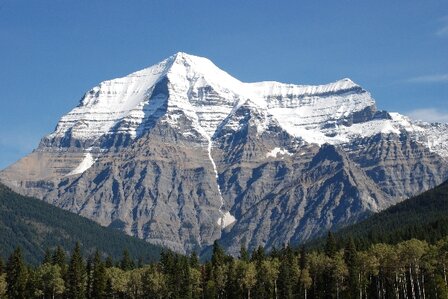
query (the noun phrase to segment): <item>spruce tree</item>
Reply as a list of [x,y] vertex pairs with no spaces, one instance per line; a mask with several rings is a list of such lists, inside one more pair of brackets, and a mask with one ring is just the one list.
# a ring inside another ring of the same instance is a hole
[[337,251],[337,246],[335,238],[332,232],[330,231],[329,230],[327,237],[325,247],[325,253],[328,257],[333,258],[335,255]]
[[105,266],[106,268],[110,268],[114,266],[114,264],[112,258],[109,256],[108,256],[105,261]]
[[243,261],[248,262],[250,259],[249,253],[246,247],[242,244],[240,248],[240,252],[239,259]]
[[93,261],[92,285],[92,289],[91,298],[94,299],[100,299],[105,298],[107,285],[106,269],[104,264],[101,260],[101,259],[100,255],[98,251],[96,251]]
[[66,256],[65,252],[61,246],[57,246],[56,250],[53,253],[52,260],[52,264],[54,265],[58,265],[60,268],[62,277],[65,277],[66,275],[67,269]]
[[52,261],[52,256],[51,252],[49,248],[46,248],[43,261],[42,264],[46,264],[46,263],[50,264]]
[[215,240],[213,244],[212,260],[211,258],[213,268],[215,268],[224,264],[225,260],[225,255],[224,251],[217,241]]
[[8,260],[7,267],[7,274],[6,278],[7,284],[7,292],[8,298],[12,298],[23,299],[27,298],[27,269],[24,263],[21,249],[18,246],[11,255]]
[[83,260],[82,256],[79,242],[77,242],[72,254],[67,274],[66,286],[67,292],[67,297],[70,299],[80,299],[85,298],[86,286],[86,271]]
[[190,255],[189,262],[190,267],[194,269],[199,269],[200,265],[199,258],[196,252],[193,251]]
[[92,258],[93,257],[89,256],[86,263],[86,285],[85,294],[86,298],[91,298],[92,290],[92,285],[93,267],[93,263]]
[[348,291],[347,298],[358,298],[358,291],[359,287],[358,284],[359,276],[358,278],[359,272],[359,267],[357,259],[357,254],[356,247],[352,238],[350,238],[347,243],[344,249],[344,261],[347,266],[348,270]]
[[302,246],[300,250],[300,264],[299,262],[300,270],[301,270],[305,269],[307,265],[307,255],[305,246]]
[[123,256],[121,261],[120,264],[120,268],[125,271],[131,270],[133,269],[135,265],[129,254],[128,250],[126,248],[123,252]]

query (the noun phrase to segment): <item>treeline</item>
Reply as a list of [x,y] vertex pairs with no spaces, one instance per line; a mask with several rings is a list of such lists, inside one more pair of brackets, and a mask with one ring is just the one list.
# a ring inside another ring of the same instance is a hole
[[79,244],[75,247],[68,258],[60,247],[53,252],[47,251],[41,265],[33,267],[24,263],[21,250],[17,249],[12,253],[6,263],[0,260],[0,298],[181,298],[375,298],[448,298],[447,270],[448,266],[448,237],[433,244],[414,239],[391,245],[381,243],[372,245],[367,250],[359,251],[351,239],[340,250],[333,235],[329,232],[324,250],[307,252],[304,248],[296,250],[289,246],[280,250],[273,250],[269,255],[260,247],[251,254],[243,247],[237,259],[227,255],[215,241],[211,260],[204,263],[200,262],[196,254],[186,256],[167,251],[163,251],[160,262],[144,265],[131,259],[126,250],[120,260],[115,262],[110,258],[105,259],[97,252],[87,260],[83,259]]

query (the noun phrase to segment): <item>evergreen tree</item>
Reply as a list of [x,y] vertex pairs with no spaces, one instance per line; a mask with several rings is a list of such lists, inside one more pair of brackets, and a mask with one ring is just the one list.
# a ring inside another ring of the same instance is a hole
[[6,278],[7,284],[7,293],[9,298],[25,299],[27,296],[26,290],[27,284],[27,269],[24,263],[21,250],[20,248],[16,248],[9,258],[7,265],[7,274]]
[[306,268],[307,264],[307,255],[305,246],[301,246],[300,251],[300,263],[299,261],[300,270],[302,270]]
[[328,257],[333,258],[335,255],[337,251],[337,246],[336,241],[334,235],[331,231],[329,231],[327,237],[325,247],[325,253]]
[[256,266],[260,266],[262,261],[265,259],[265,255],[264,248],[262,246],[258,246],[256,250],[252,253],[251,261],[255,262],[258,265]]
[[359,293],[359,267],[357,257],[357,253],[355,245],[353,239],[349,238],[344,250],[344,261],[347,266],[348,270],[348,278],[347,285],[348,287],[347,298],[357,298]]
[[198,256],[196,252],[192,252],[190,255],[189,262],[190,267],[194,269],[199,269],[200,267],[199,257]]
[[43,261],[42,264],[48,263],[48,264],[52,263],[52,256],[51,252],[49,248],[46,248]]
[[245,244],[241,244],[240,251],[239,259],[243,261],[248,262],[250,258],[249,255],[249,253],[247,249],[244,245]]
[[91,299],[91,297],[93,286],[92,288],[93,264],[92,258],[90,255],[87,259],[86,266],[86,285],[85,294],[88,299]]
[[113,267],[114,263],[113,262],[112,257],[108,256],[105,261],[105,266],[106,268],[110,268]]
[[92,293],[91,297],[95,299],[98,299],[105,298],[106,294],[107,281],[106,272],[106,267],[104,262],[102,261],[98,250],[97,250],[94,257],[93,261],[92,284]]
[[67,297],[70,299],[80,299],[85,298],[86,292],[86,271],[82,256],[79,242],[77,242],[72,254],[69,266],[67,273],[66,287],[67,291]]
[[298,274],[296,277],[295,275],[298,270],[298,265],[295,265],[294,252],[289,244],[284,250],[281,256],[280,270],[278,284],[278,290],[280,298],[293,298],[295,286],[295,279],[298,279]]
[[213,267],[215,268],[224,264],[225,260],[225,255],[224,251],[217,241],[215,240],[213,244],[212,259],[211,259]]
[[52,264],[54,265],[58,265],[60,268],[61,273],[62,277],[65,277],[66,276],[67,268],[66,256],[65,252],[61,246],[57,246],[56,250],[53,253],[52,260]]
[[127,249],[126,248],[123,252],[123,256],[121,261],[120,264],[120,268],[125,271],[132,270],[135,266],[134,262],[131,258]]

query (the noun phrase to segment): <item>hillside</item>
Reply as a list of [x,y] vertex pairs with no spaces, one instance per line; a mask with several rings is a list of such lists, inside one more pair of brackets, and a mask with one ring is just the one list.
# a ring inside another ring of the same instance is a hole
[[[432,243],[448,235],[448,180],[440,185],[419,195],[406,200],[372,216],[365,220],[356,224],[343,228],[335,233],[335,236],[342,245],[351,236],[359,248],[366,248],[373,243],[386,243],[395,244],[402,241],[414,238],[427,241]],[[322,238],[317,240],[310,242],[310,246],[321,245],[325,242]]]
[[78,240],[85,254],[91,253],[97,248],[105,255],[118,259],[122,256],[123,250],[127,249],[133,258],[141,258],[145,261],[158,260],[162,247],[155,246],[133,237],[128,236],[116,230],[102,227],[93,221],[55,207],[36,199],[19,195],[0,183],[0,256],[6,258],[18,245],[22,248],[26,260],[30,263],[41,262],[46,248],[53,248],[60,244],[68,252],[72,250]]

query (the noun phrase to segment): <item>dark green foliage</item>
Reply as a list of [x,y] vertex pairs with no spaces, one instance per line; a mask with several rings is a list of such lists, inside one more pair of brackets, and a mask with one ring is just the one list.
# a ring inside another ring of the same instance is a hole
[[82,217],[55,207],[36,199],[19,195],[0,183],[0,254],[5,259],[16,247],[20,246],[25,260],[35,265],[42,261],[46,248],[53,250],[59,245],[66,254],[75,246],[76,241],[79,241],[83,250],[87,255],[93,254],[96,248],[103,254],[118,260],[125,248],[129,251],[130,256],[135,257],[142,256],[145,262],[157,260],[160,256],[161,248],[133,237],[128,236],[116,230],[102,227],[94,222]]
[[123,255],[120,264],[120,268],[125,271],[133,269],[135,267],[135,263],[134,262],[131,258],[127,249],[126,248],[123,252]]
[[[357,251],[352,241],[347,242],[343,249],[336,250],[331,258],[325,252],[297,250],[289,246],[276,252],[275,256],[265,254],[258,248],[250,261],[223,255],[217,245],[215,252],[218,257],[214,265],[210,261],[201,265],[195,255],[189,257],[164,250],[160,262],[126,270],[114,267],[106,268],[99,251],[90,259],[86,267],[79,244],[73,249],[65,277],[60,275],[60,266],[56,264],[43,263],[34,268],[25,266],[19,249],[15,250],[8,260],[7,280],[8,298],[136,298],[160,298],[181,299],[218,298],[222,299],[245,298],[307,298],[311,299],[334,298],[395,298],[400,299],[419,298],[448,298],[448,285],[445,277],[448,266],[448,236],[431,245],[424,241],[413,239],[393,245],[383,244],[376,244],[363,251]],[[0,277],[0,298],[5,285]],[[330,279],[330,285],[325,279]]]
[[92,281],[92,285],[91,298],[94,299],[100,299],[105,298],[106,294],[107,283],[106,270],[105,264],[104,264],[101,259],[100,254],[97,250],[96,252],[93,261]]
[[212,254],[212,258],[211,259],[213,267],[217,267],[222,265],[225,261],[225,257],[226,257],[225,253],[223,249],[219,244],[218,241],[214,241]]
[[86,269],[83,260],[79,243],[76,243],[76,245],[71,257],[71,258],[67,273],[66,285],[67,291],[67,297],[70,299],[80,299],[85,298],[86,291],[87,277]]
[[45,255],[44,256],[42,264],[43,262],[43,264],[47,263],[51,264],[49,263],[52,263],[52,255],[50,249],[47,248],[45,251]]
[[350,237],[344,250],[344,261],[347,266],[348,270],[348,275],[347,284],[348,288],[347,292],[347,298],[357,298],[358,294],[359,267],[359,263],[357,259],[357,253],[355,245],[353,239]]
[[250,257],[249,253],[247,249],[244,245],[241,245],[240,252],[240,260],[247,261],[245,262],[249,261]]
[[332,232],[330,232],[332,231],[328,232],[325,247],[325,253],[328,257],[333,258],[335,255],[337,251],[337,247],[335,238]]
[[109,256],[108,256],[105,261],[105,266],[106,268],[110,268],[113,267],[114,263],[113,264],[113,259]]
[[[367,249],[371,244],[382,243],[395,244],[399,242],[414,238],[432,243],[448,235],[448,180],[440,185],[419,195],[406,200],[383,211],[373,215],[367,219],[359,223],[349,226],[338,231],[334,235],[339,247],[343,247],[349,238],[353,238],[358,249]],[[325,241],[322,237],[318,239],[308,242],[306,245],[312,248],[324,247]]]
[[64,251],[61,246],[57,246],[57,247],[53,254],[52,259],[52,263],[53,265],[57,265],[59,266],[61,271],[61,275],[64,277],[66,273],[67,270],[66,255]]
[[7,288],[7,294],[9,298],[23,299],[27,298],[27,286],[28,272],[25,264],[23,259],[22,252],[20,248],[16,248],[9,258],[7,265],[6,280],[8,285]]

